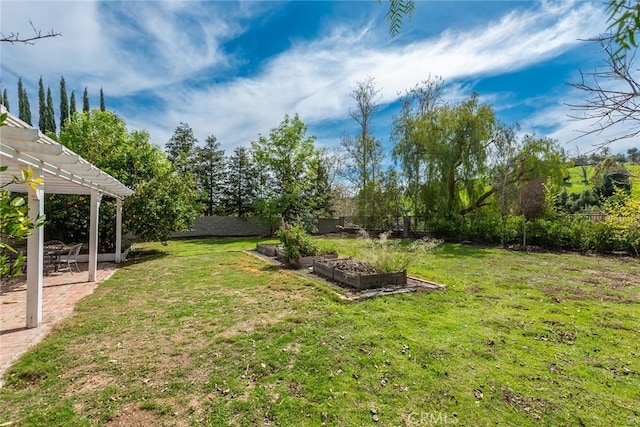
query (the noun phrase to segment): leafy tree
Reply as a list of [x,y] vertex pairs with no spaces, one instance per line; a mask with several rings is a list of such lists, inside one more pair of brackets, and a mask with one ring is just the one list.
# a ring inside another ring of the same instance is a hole
[[311,165],[312,171],[311,175],[315,177],[309,189],[309,199],[312,205],[311,210],[319,217],[333,217],[332,198],[332,188],[330,182],[328,166],[325,161],[326,158],[323,152],[319,151],[317,157],[313,159],[313,163]]
[[48,86],[47,91],[47,114],[46,121],[47,123],[45,132],[50,132],[55,134],[56,130],[55,114],[51,89]]
[[211,135],[206,138],[204,147],[195,147],[195,152],[194,156],[195,160],[194,172],[198,183],[198,187],[204,196],[205,212],[206,215],[212,215],[222,207],[220,206],[224,184],[224,178],[227,174],[224,156],[224,151],[221,147],[215,136]]
[[[190,226],[196,213],[196,203],[195,182],[177,174],[161,148],[150,143],[148,132],[128,132],[124,120],[109,111],[94,110],[89,113],[77,114],[67,122],[60,135],[61,142],[135,191],[135,196],[124,199],[123,227],[143,240],[167,240],[172,232],[186,229]],[[84,197],[70,197],[62,195],[52,195],[45,204],[48,213],[52,211],[54,224],[51,228],[70,232],[71,226],[86,231],[82,224],[72,224],[71,218],[86,218],[88,211],[88,200]],[[115,216],[115,201],[103,199],[100,211],[100,241],[108,247],[112,247],[115,241],[113,225]],[[65,211],[65,222],[56,217],[54,212]]]
[[275,191],[267,200],[263,200],[261,217],[273,219],[277,216],[288,223],[302,222],[307,228],[311,228],[315,213],[314,209],[315,201],[310,200],[310,189],[315,179],[313,165],[319,155],[314,144],[314,137],[306,136],[307,128],[297,114],[292,118],[288,114],[277,128],[272,129],[268,137],[260,136],[257,140],[252,142],[252,147],[258,168],[268,171],[270,184]]
[[249,152],[245,147],[238,147],[228,159],[226,168],[227,172],[221,203],[225,214],[235,215],[239,217],[244,217],[255,213],[255,201],[257,196],[258,180],[257,171]]
[[31,113],[30,106],[27,93],[22,84],[21,78],[19,78],[18,83],[18,100],[19,118],[28,124],[32,126],[31,119]]
[[631,163],[636,163],[634,164],[640,163],[640,151],[635,147],[631,148],[630,147],[627,151],[628,158]]
[[429,210],[429,201],[424,193],[427,182],[430,178],[431,171],[426,168],[428,166],[421,123],[433,116],[435,109],[443,104],[442,95],[443,80],[439,77],[429,78],[408,91],[402,99],[402,106],[401,115],[394,119],[394,125],[392,133],[392,139],[395,143],[392,153],[394,160],[399,161],[403,178],[406,183],[406,190],[410,203],[410,212],[414,217],[415,226],[420,218],[425,218]]
[[61,77],[60,82],[60,127],[61,131],[66,122],[69,118],[69,111],[70,111],[68,102],[66,84],[64,77]]
[[3,92],[2,103],[9,112],[10,110],[9,100],[8,95],[6,87]]
[[87,113],[90,112],[90,106],[88,92],[87,87],[84,88],[83,97],[83,112]]
[[100,89],[100,109],[101,111],[105,111],[105,103],[103,91],[102,86]]
[[197,139],[194,135],[191,127],[187,123],[181,122],[175,130],[173,135],[167,143],[165,149],[169,160],[173,163],[177,170],[184,174],[193,172],[193,166],[195,162],[195,149],[198,143]]
[[73,117],[73,115],[77,112],[75,95],[75,91],[72,90],[71,92],[69,106],[69,117]]

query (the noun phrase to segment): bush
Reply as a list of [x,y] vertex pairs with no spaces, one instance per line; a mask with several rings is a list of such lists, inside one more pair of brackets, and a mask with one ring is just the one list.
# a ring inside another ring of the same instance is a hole
[[284,221],[276,233],[284,248],[287,259],[294,260],[300,257],[321,255],[334,252],[332,245],[323,242],[319,243],[312,238],[306,231],[303,225],[299,224],[289,224]]

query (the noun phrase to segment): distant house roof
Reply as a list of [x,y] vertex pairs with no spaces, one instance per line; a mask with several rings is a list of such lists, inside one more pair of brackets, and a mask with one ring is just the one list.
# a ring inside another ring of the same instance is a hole
[[[35,170],[42,169],[44,177],[44,193],[91,195],[91,190],[96,190],[108,196],[121,199],[131,196],[134,192],[116,179],[84,159],[77,154],[45,135],[39,130],[32,127],[23,121],[9,113],[4,126],[0,127],[0,166],[8,166],[8,171],[0,173],[0,186],[11,181],[11,175],[20,176],[20,171],[26,167],[30,167]],[[17,192],[25,192],[25,186],[21,184],[12,184],[5,188]],[[7,113],[5,106],[0,106],[0,113]]]

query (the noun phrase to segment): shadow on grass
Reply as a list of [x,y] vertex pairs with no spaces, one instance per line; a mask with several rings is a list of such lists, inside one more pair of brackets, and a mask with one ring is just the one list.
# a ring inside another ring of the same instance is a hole
[[130,252],[129,256],[125,264],[135,264],[148,261],[164,258],[170,255],[169,252],[156,249],[142,249]]

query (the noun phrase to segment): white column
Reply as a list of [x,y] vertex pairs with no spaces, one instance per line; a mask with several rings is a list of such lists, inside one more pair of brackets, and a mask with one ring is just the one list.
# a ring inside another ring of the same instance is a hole
[[[33,230],[31,235],[27,239],[27,275],[26,328],[36,328],[41,324],[42,320],[43,269],[43,255],[44,227],[38,227]],[[29,216],[32,222],[35,222],[38,216],[44,213],[44,190],[41,186],[35,190],[28,186],[28,196]],[[42,172],[34,171],[34,177],[42,176]]]
[[122,199],[118,198],[116,200],[116,236],[115,259],[115,263],[121,263],[122,241]]
[[97,190],[91,189],[90,214],[89,237],[89,255],[88,276],[88,280],[91,282],[95,281],[97,276],[97,264],[98,242],[98,230],[99,208],[102,196]]

